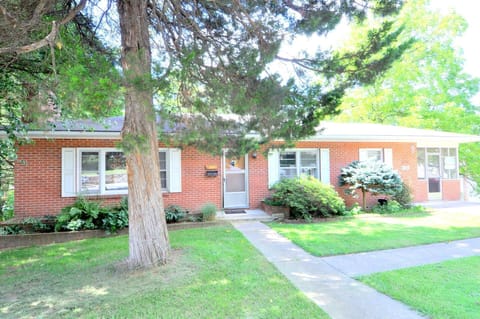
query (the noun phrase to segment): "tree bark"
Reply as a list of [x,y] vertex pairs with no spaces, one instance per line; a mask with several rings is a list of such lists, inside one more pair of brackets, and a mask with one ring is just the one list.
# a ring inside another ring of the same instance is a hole
[[151,83],[151,55],[147,13],[147,1],[137,0],[119,0],[118,7],[122,45],[122,67],[125,79],[125,122],[122,131],[122,139],[126,155],[128,178],[129,230],[129,257],[128,262],[131,267],[148,267],[166,263],[170,248],[162,195],[159,166],[158,147],[155,114],[153,106],[153,91]]
[[362,206],[364,211],[366,211],[366,193],[365,189],[362,188]]

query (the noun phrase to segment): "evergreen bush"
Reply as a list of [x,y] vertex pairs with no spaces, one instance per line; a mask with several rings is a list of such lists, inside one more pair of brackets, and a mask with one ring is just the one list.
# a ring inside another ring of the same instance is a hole
[[354,197],[358,197],[357,190],[360,190],[362,194],[362,206],[365,211],[366,209],[366,193],[370,193],[374,195],[394,195],[402,190],[402,181],[400,175],[390,167],[379,161],[354,161],[346,167],[342,168],[339,178],[340,186],[347,186],[346,193]]
[[412,196],[410,187],[405,183],[402,183],[402,189],[400,190],[392,196],[392,199],[398,202],[402,207],[407,208],[411,207],[412,205]]
[[334,215],[342,215],[345,210],[345,204],[343,200],[333,188],[332,186],[323,183],[312,177],[303,177],[288,179],[283,179],[272,186],[274,192],[271,197],[273,201],[290,208],[290,218],[301,218],[309,221],[315,216],[328,217]]

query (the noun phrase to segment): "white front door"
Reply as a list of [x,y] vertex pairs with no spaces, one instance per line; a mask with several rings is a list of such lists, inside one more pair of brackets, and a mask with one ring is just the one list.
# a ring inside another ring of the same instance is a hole
[[441,200],[442,198],[441,182],[440,165],[440,154],[430,153],[427,152],[427,168],[428,190],[428,200]]
[[223,178],[224,182],[223,186],[224,194],[224,208],[248,208],[248,202],[248,155],[237,157],[229,157],[225,155],[223,156],[224,162],[224,174]]

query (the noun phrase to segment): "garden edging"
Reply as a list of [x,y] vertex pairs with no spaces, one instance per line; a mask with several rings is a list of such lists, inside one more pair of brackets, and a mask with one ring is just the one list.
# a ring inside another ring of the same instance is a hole
[[[122,235],[128,234],[128,228],[125,228],[114,234],[110,234],[102,230],[89,230],[65,232],[39,233],[28,234],[8,235],[0,236],[0,250],[24,247],[44,245],[93,238],[99,238]],[[215,222],[194,222],[170,224],[167,225],[168,231],[192,228],[213,226],[216,225],[225,224],[225,222],[213,221]]]

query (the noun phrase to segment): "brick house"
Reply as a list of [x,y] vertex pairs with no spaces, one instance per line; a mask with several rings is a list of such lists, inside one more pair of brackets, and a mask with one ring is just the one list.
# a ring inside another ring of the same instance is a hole
[[[262,199],[269,195],[269,186],[279,179],[308,174],[334,186],[350,206],[355,200],[344,195],[338,184],[340,169],[355,160],[379,159],[397,170],[413,191],[415,201],[442,200],[459,200],[463,198],[463,184],[458,172],[458,147],[460,143],[479,142],[480,137],[476,136],[374,124],[322,123],[321,128],[316,135],[297,143],[295,148],[280,150],[269,150],[267,157],[260,151],[250,153],[238,158],[206,155],[191,147],[174,148],[159,144],[160,173],[165,205],[176,204],[193,211],[197,210],[208,201],[220,208],[259,208]],[[71,203],[80,195],[110,203],[117,203],[128,191],[125,163],[122,152],[116,148],[116,143],[120,140],[121,118],[112,118],[107,120],[105,125],[83,122],[74,123],[70,128],[60,125],[53,131],[29,131],[29,136],[35,143],[20,146],[15,171],[15,217],[40,216],[59,213],[60,209]],[[369,204],[376,202],[376,198],[370,197]]]

